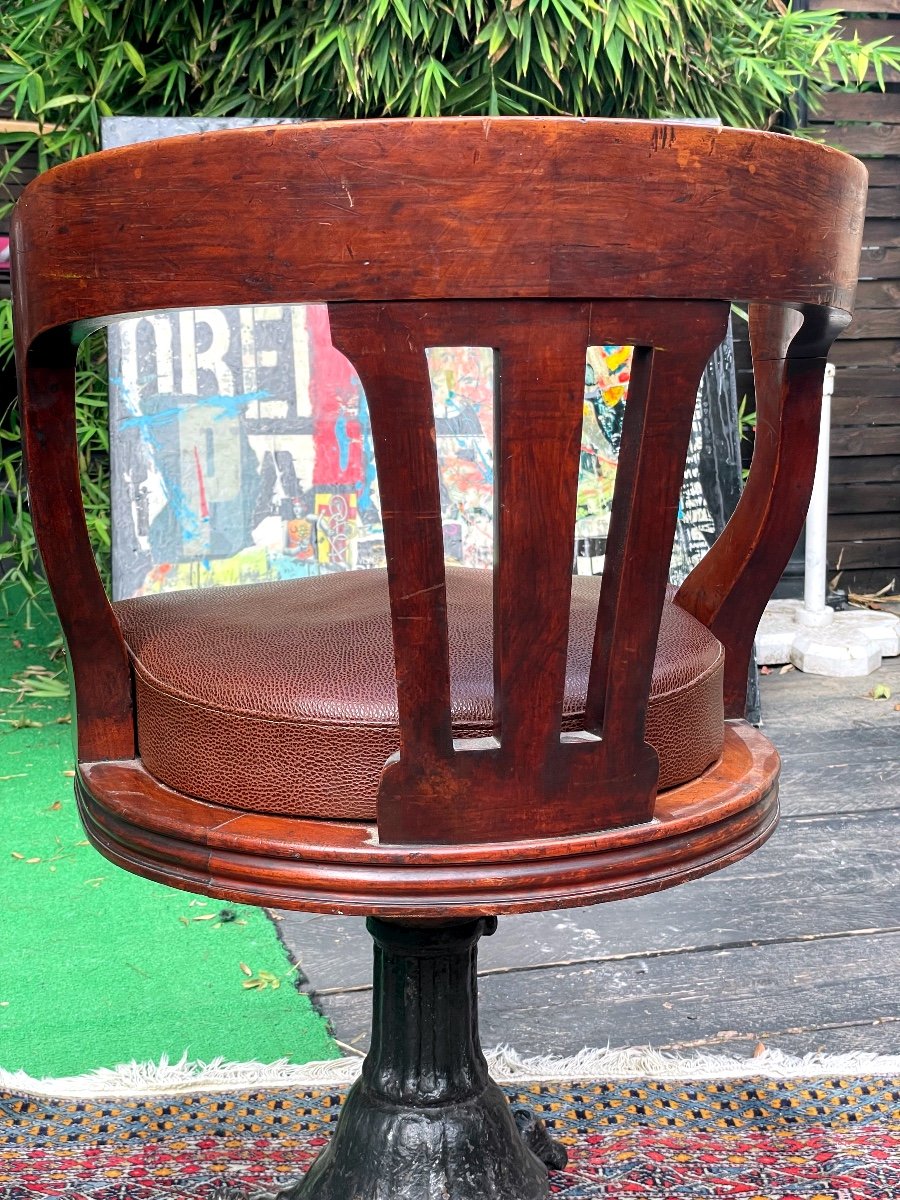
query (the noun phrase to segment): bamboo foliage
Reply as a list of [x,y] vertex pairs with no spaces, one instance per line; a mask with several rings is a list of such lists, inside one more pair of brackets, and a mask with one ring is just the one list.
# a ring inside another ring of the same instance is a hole
[[[601,116],[718,118],[727,125],[771,127],[802,87],[812,101],[828,85],[856,86],[869,75],[883,85],[885,69],[900,70],[900,53],[884,38],[867,45],[843,39],[837,12],[799,12],[775,0],[296,0],[0,0],[0,113],[13,119],[0,128],[0,214],[5,188],[28,153],[36,153],[40,169],[98,148],[101,118],[111,115],[338,117],[564,113]],[[101,566],[108,564],[109,534],[105,370],[102,350],[88,347],[78,400],[79,441],[86,512]],[[19,455],[15,409],[0,414],[0,544],[0,583],[15,579],[31,596],[42,593]],[[11,354],[12,332],[8,302],[0,301],[0,363]]]

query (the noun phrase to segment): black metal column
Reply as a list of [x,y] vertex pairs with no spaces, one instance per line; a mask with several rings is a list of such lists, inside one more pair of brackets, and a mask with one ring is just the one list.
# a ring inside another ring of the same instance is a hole
[[496,919],[487,918],[449,926],[409,926],[370,918],[367,925],[375,940],[375,956],[372,1042],[361,1076],[349,1093],[332,1140],[302,1181],[279,1194],[279,1200],[544,1200],[548,1194],[547,1167],[529,1147],[526,1138],[556,1165],[564,1165],[565,1153],[541,1132],[544,1145],[534,1139],[533,1130],[518,1131],[516,1119],[502,1092],[490,1079],[478,1037],[476,963],[478,938],[495,930]]

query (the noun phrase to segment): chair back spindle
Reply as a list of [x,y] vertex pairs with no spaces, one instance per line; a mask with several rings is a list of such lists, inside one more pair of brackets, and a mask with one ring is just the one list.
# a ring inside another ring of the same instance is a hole
[[[379,836],[390,842],[500,841],[515,838],[524,814],[539,837],[640,823],[651,816],[659,766],[655,752],[644,740],[645,717],[684,464],[699,379],[727,324],[728,306],[719,302],[523,301],[330,305],[333,341],[358,369],[369,404],[379,477],[391,600],[400,721],[400,749],[385,771],[379,798]],[[452,740],[449,641],[435,429],[425,351],[432,345],[489,345],[496,352],[495,399],[494,729],[492,738]],[[562,733],[585,360],[588,346],[598,341],[637,345],[626,410],[583,731]]]

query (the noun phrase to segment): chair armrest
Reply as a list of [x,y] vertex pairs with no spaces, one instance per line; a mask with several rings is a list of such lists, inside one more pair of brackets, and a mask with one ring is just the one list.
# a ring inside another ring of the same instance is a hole
[[827,351],[850,317],[833,309],[809,309],[802,313],[793,309],[759,304],[750,307],[750,332],[756,388],[757,420],[755,447],[748,481],[735,511],[719,538],[681,586],[674,601],[706,625],[723,644],[726,652],[724,691],[726,717],[744,717],[749,663],[760,618],[799,537],[807,511],[815,473],[822,391]]
[[17,346],[24,453],[27,467],[29,504],[41,559],[65,636],[77,710],[77,754],[79,761],[130,759],[135,753],[131,672],[127,650],[94,560],[84,513],[80,485],[74,406],[76,350],[65,327],[40,336],[29,346]]

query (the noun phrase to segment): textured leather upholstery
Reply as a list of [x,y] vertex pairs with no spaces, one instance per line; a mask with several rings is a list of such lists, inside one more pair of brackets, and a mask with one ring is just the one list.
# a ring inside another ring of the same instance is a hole
[[[359,570],[307,579],[161,594],[119,602],[115,606],[135,669],[139,751],[146,768],[168,786],[198,798],[247,810],[346,819],[372,819],[383,763],[398,747],[396,692],[386,573]],[[704,626],[672,603],[671,590],[665,603],[647,718],[647,739],[659,753],[661,789],[694,779],[720,756],[723,740],[723,648]],[[493,692],[491,652],[491,572],[448,567],[447,580],[454,732],[460,738],[489,735]],[[563,728],[577,730],[583,709],[600,581],[590,577],[574,577]]]

